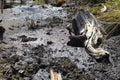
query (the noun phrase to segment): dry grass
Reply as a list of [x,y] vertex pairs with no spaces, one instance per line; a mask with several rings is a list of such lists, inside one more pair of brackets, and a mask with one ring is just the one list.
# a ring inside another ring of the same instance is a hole
[[36,5],[40,4],[44,4],[45,2],[45,0],[35,0],[34,3],[34,4],[38,4]]
[[120,21],[120,10],[112,10],[104,13],[102,13],[96,16],[100,19],[100,20],[110,22],[116,22]]
[[105,12],[101,12],[101,9],[104,7],[98,4],[94,4],[92,8],[87,8],[87,10],[91,12],[99,19],[103,21],[112,22],[116,22],[120,21],[120,0],[113,1],[110,0],[106,1],[105,6],[107,6],[107,11]]
[[118,34],[119,34],[120,26],[120,0],[115,0],[117,1],[113,0],[115,1],[107,0],[105,4],[104,2],[105,6],[107,6],[107,11],[105,12],[101,12],[101,9],[104,7],[98,4],[94,4],[92,8],[84,8],[94,14],[101,22],[104,26],[103,27],[105,30],[107,34],[107,38],[111,38],[110,37],[115,35]]

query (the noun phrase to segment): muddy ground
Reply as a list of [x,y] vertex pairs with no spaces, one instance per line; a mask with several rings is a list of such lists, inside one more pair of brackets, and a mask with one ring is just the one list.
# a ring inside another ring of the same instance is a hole
[[[67,46],[67,42],[69,41],[69,37],[70,35],[66,27],[71,26],[71,22],[68,13],[65,9],[61,8],[52,7],[44,8],[41,6],[34,6],[32,7],[24,6],[21,8],[17,7],[10,9],[4,10],[4,14],[0,14],[0,19],[3,19],[2,23],[0,23],[6,30],[4,37],[4,42],[0,44],[0,80],[50,80],[50,68],[52,68],[61,73],[62,75],[63,80],[120,80],[120,49],[120,36],[116,36],[112,37],[104,42],[102,45],[105,49],[109,51],[111,55],[112,64],[101,62],[99,63],[86,52],[84,48]],[[26,23],[26,17],[28,17],[34,19],[35,21],[39,21],[39,23],[36,28],[32,30],[27,28]]]

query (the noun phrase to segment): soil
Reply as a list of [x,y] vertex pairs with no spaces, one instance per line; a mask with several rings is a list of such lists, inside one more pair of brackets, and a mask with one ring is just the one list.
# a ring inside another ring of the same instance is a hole
[[[2,26],[6,29],[6,31],[4,35],[4,42],[0,44],[0,79],[3,80],[50,80],[50,68],[52,68],[56,71],[61,73],[62,75],[63,80],[119,80],[120,78],[120,53],[119,55],[120,49],[120,35],[112,37],[104,42],[101,46],[105,48],[106,50],[110,52],[111,56],[111,63],[107,63],[103,62],[98,63],[97,61],[86,52],[84,48],[78,47],[72,47],[67,45],[70,36],[69,31],[65,28],[72,25],[66,11],[60,7],[57,8],[55,7],[42,8],[41,6],[37,6],[29,7],[24,6],[21,8],[17,6],[17,7],[10,9],[5,9],[4,14],[0,14],[0,18],[3,20],[0,24]],[[36,28],[34,29],[29,29],[26,25],[26,17],[30,17],[36,21],[40,21]]]

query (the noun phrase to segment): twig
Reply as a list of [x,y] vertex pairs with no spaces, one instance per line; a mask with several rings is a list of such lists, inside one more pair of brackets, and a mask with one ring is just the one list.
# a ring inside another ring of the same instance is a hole
[[99,21],[103,24],[120,24],[120,22],[111,22]]

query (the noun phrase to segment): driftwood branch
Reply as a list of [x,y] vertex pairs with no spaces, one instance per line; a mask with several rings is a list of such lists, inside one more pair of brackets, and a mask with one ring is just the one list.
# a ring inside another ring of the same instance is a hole
[[62,80],[61,73],[58,73],[56,72],[52,69],[50,69],[51,80]]
[[[75,15],[74,19],[73,17],[73,21],[72,25],[73,23],[73,28],[75,36],[81,35],[82,36],[86,36],[86,40],[85,37],[78,37],[80,38],[85,38],[83,39],[82,40],[85,40],[83,41],[80,40],[82,39],[77,40],[79,41],[79,43],[83,43],[87,52],[95,58],[98,59],[102,58],[104,56],[109,55],[109,52],[106,51],[100,47],[99,46],[102,42],[103,38],[104,39],[103,35],[101,31],[102,31],[101,29],[101,25],[93,15],[87,11],[81,10]],[[80,45],[82,44],[78,44]]]

